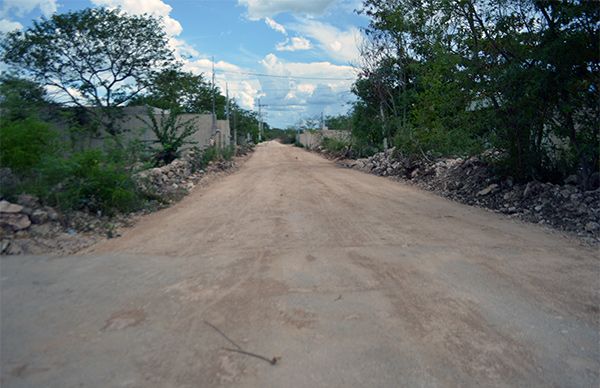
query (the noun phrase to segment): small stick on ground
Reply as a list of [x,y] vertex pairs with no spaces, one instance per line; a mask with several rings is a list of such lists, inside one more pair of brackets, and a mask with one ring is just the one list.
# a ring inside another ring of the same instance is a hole
[[205,320],[204,319],[204,323],[209,326],[211,327],[227,340],[239,350],[242,350],[242,348],[218,328],[212,324]]
[[279,359],[281,357],[274,357],[270,359],[261,355],[239,349],[225,348],[222,349],[229,351],[243,354],[257,358],[265,361],[273,365],[275,365]]
[[242,354],[254,357],[265,361],[271,364],[271,365],[275,365],[280,358],[281,357],[274,357],[270,359],[264,356],[254,353],[243,350],[236,342],[231,339],[224,333],[218,328],[214,325],[205,320],[204,323],[212,328],[216,331],[228,341],[236,347],[236,349],[230,348],[222,348],[225,350]]

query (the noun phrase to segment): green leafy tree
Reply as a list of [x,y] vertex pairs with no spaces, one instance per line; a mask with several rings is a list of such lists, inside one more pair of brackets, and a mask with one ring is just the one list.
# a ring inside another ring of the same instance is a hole
[[[363,54],[366,59],[354,90],[358,97],[354,110],[354,132],[360,137],[378,141],[383,136],[394,135],[398,144],[413,152],[426,150],[439,154],[471,153],[483,146],[499,149],[504,156],[498,165],[506,173],[521,179],[561,180],[567,174],[578,172],[585,183],[593,172],[598,170],[600,74],[600,8],[593,2],[580,1],[478,0],[442,0],[424,1],[402,0],[366,0],[361,11],[372,19],[367,32],[369,45]],[[380,125],[369,130],[365,124],[376,120]]]
[[325,117],[325,124],[328,129],[337,130],[351,130],[352,126],[352,119],[350,115],[346,114],[339,114],[341,115],[332,116],[330,115]]
[[147,87],[154,74],[173,65],[174,58],[168,43],[161,20],[149,15],[129,15],[118,9],[94,8],[62,14],[55,14],[49,19],[34,22],[33,26],[23,31],[16,31],[8,34],[1,44],[3,49],[2,60],[42,84],[60,91],[70,104],[84,107],[95,107],[89,111],[113,136],[120,132],[116,123],[118,108],[124,105]]
[[0,108],[2,111],[0,124],[5,123],[8,121],[21,120],[26,118],[39,116],[40,110],[50,105],[46,90],[40,85],[33,81],[7,74],[3,74],[0,78]]
[[[237,133],[237,138],[239,143],[242,143],[249,134],[252,142],[258,143],[258,130],[259,122],[257,113],[253,111],[241,108],[236,102],[230,103],[231,113],[230,119],[232,128],[234,128]],[[266,126],[267,130],[268,126]]]
[[[204,78],[203,74],[198,75],[175,68],[169,69],[155,75],[152,79],[144,95],[134,98],[129,105],[148,105],[163,109],[176,109],[186,113],[203,113],[212,112],[213,86]],[[218,87],[215,87],[214,91],[215,99],[215,107],[217,119],[225,119],[226,102],[226,97],[222,95]]]

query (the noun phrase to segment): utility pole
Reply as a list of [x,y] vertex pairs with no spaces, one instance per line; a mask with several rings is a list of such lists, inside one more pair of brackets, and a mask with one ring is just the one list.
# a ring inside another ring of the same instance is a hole
[[258,98],[258,116],[259,124],[258,122],[259,132],[259,142],[262,141],[263,130],[263,126],[262,113],[261,108],[264,107],[268,106],[268,105],[260,103],[260,98]]
[[215,96],[215,80],[214,59],[214,55],[212,58],[212,129],[211,127],[213,136],[216,132],[216,117]]
[[236,119],[237,114],[236,110],[236,106],[234,103],[233,110],[233,132],[234,146],[236,150],[237,148],[237,117]]
[[321,130],[324,130],[324,125],[323,112],[322,110],[320,118]]
[[[231,132],[231,128],[230,117],[230,104],[228,90],[228,84],[226,81],[226,116],[228,123],[230,131]],[[230,134],[228,141],[231,142],[231,133]]]
[[261,107],[260,98],[258,98],[258,140],[259,144],[262,140],[262,124]]

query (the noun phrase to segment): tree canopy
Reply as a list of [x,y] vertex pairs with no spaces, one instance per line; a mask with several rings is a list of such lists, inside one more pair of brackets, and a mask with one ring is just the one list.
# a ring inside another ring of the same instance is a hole
[[79,11],[53,15],[48,19],[44,18],[40,21],[34,21],[33,26],[23,31],[15,31],[8,34],[2,43],[3,52],[2,59],[16,70],[57,91],[64,95],[68,103],[80,106],[99,108],[92,111],[111,134],[117,134],[119,129],[115,127],[115,108],[123,106],[147,87],[149,82],[156,73],[173,66],[174,57],[160,19],[149,15],[129,15],[118,9],[90,8]]
[[[131,105],[139,105],[144,104],[163,109],[168,109],[175,110],[186,113],[204,113],[212,111],[212,104],[213,86],[205,79],[203,74],[198,75],[176,68],[172,68],[163,71],[157,74],[152,78],[149,86],[143,95],[139,95],[130,102]],[[214,90],[215,100],[215,107],[217,118],[221,119],[225,118],[225,112],[227,104],[226,97],[222,95],[219,88],[216,85]]]
[[354,108],[354,132],[368,143],[378,146],[385,137],[408,152],[426,152],[441,155],[462,155],[493,147],[503,155],[498,163],[505,173],[523,179],[559,180],[575,171],[585,179],[598,168],[600,110],[598,102],[600,97],[600,8],[596,2],[572,0],[562,1],[498,0],[365,0],[361,12],[370,18],[360,75],[353,88],[358,100]]

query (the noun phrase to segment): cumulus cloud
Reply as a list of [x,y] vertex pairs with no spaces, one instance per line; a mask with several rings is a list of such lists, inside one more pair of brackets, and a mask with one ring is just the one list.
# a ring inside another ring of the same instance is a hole
[[42,14],[42,15],[47,17],[56,12],[57,8],[56,0],[3,0],[2,4],[0,7],[0,33],[7,33],[18,29],[22,29],[23,27],[21,23],[14,21],[7,17],[10,14],[18,17],[22,17],[33,11],[37,8]]
[[142,1],[138,0],[91,0],[94,5],[112,8],[119,7],[125,11],[132,14],[142,14],[147,13],[154,16],[163,18],[166,33],[171,37],[178,36],[183,31],[181,24],[169,15],[172,10],[172,7],[161,0],[146,0]]
[[288,27],[307,36],[318,42],[319,47],[323,50],[333,59],[353,64],[360,56],[358,47],[362,38],[362,34],[356,27],[352,26],[345,30],[341,30],[329,24],[314,20],[308,19],[303,19],[298,22]]
[[9,12],[13,12],[16,16],[21,17],[33,11],[34,9],[39,8],[40,12],[45,16],[49,16],[57,11],[57,0],[4,0],[1,8],[0,9],[0,17],[6,16]]
[[269,74],[284,76],[295,77],[333,78],[327,81],[334,84],[342,84],[347,87],[355,78],[356,73],[353,67],[346,65],[337,65],[326,61],[305,63],[303,62],[288,62],[279,58],[274,54],[270,53],[263,58],[260,63]]
[[278,23],[274,20],[269,17],[265,17],[265,23],[272,29],[283,34],[287,34],[286,30],[283,25],[282,25]]
[[321,113],[328,114],[338,114],[347,111],[346,103],[352,98],[348,91],[356,75],[354,68],[329,62],[314,62],[308,63],[284,61],[272,53],[265,56],[260,62],[264,73],[282,78],[266,77],[260,79],[260,86],[263,93],[262,102],[267,105],[265,109],[269,114],[269,121],[276,126],[282,127],[298,121],[303,118],[310,117]]
[[[216,61],[214,65],[216,77],[215,82],[224,95],[226,90],[229,87],[231,97],[236,99],[240,106],[246,109],[253,109],[255,100],[259,93],[260,87],[259,81],[251,78],[242,74],[246,70],[234,64],[224,61]],[[206,80],[209,81],[212,75],[212,60],[208,58],[199,58],[184,62],[183,69],[196,74],[204,74]]]
[[306,0],[302,1],[294,0],[238,0],[238,4],[247,7],[247,17],[252,20],[258,20],[267,17],[272,17],[278,14],[287,12],[288,13],[310,15],[319,15],[323,13],[334,0]]
[[313,48],[309,40],[303,37],[293,37],[290,39],[286,39],[286,41],[278,43],[276,46],[276,51],[292,51],[307,50]]
[[0,33],[7,33],[15,30],[19,30],[23,28],[22,24],[18,22],[9,20],[10,19],[0,19]]

